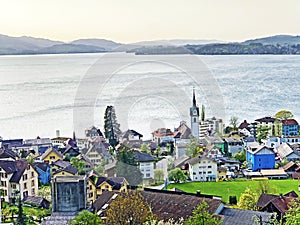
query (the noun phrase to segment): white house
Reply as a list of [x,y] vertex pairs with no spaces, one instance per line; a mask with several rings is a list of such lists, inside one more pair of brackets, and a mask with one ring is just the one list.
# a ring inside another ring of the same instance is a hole
[[190,159],[188,162],[190,177],[192,181],[215,181],[217,177],[218,173],[217,167],[217,163],[214,159],[205,157],[199,157],[201,156]]
[[154,179],[154,164],[155,160],[150,154],[139,152],[141,151],[134,151],[135,156],[137,163],[138,161],[139,168],[141,172],[143,175],[143,179],[150,179],[150,178]]

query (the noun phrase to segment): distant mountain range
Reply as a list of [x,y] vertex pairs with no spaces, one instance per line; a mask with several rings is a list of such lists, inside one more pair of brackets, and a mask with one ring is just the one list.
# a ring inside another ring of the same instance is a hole
[[[73,53],[90,53],[103,52],[120,51],[133,52],[137,54],[179,54],[183,53],[206,54],[217,54],[221,53],[228,54],[244,54],[245,50],[250,46],[251,51],[246,50],[247,54],[265,54],[272,54],[273,50],[276,54],[289,51],[287,54],[298,54],[298,49],[290,51],[290,46],[295,46],[300,45],[300,36],[280,35],[249,40],[239,43],[228,43],[218,40],[188,40],[180,39],[166,40],[146,41],[129,44],[118,43],[110,40],[100,39],[83,39],[75,40],[69,43],[65,43],[60,41],[56,41],[40,38],[29,37],[25,36],[19,37],[12,37],[4,35],[0,35],[0,54],[3,55],[28,54],[50,54]],[[259,52],[255,50],[260,49]]]

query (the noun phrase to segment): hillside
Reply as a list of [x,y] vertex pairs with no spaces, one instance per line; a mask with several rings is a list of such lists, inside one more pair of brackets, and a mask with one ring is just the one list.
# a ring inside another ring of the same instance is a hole
[[261,38],[250,40],[248,40],[242,43],[243,44],[260,43],[264,45],[282,45],[280,46],[295,45],[300,44],[300,36],[282,35],[276,35],[274,36],[273,36]]

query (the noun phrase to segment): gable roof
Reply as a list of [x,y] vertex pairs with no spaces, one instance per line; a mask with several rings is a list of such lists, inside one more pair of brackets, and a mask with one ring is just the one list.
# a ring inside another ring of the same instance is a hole
[[93,203],[93,207],[96,211],[96,212],[100,210],[105,205],[110,203],[112,199],[112,197],[116,196],[119,194],[112,192],[108,191],[104,191]]
[[155,160],[155,158],[149,154],[148,153],[144,153],[139,151],[134,151],[134,154],[137,162],[154,162]]
[[140,138],[144,136],[143,135],[134,130],[132,130],[128,129],[128,130],[124,132],[119,136],[122,138],[128,139],[130,135],[137,136]]
[[284,196],[289,197],[298,198],[299,197],[297,193],[293,190],[289,192],[284,195]]
[[15,161],[7,160],[0,160],[0,167],[7,173],[9,173],[7,174],[13,173],[17,171],[17,167]]
[[181,123],[179,127],[175,129],[174,136],[174,138],[186,139],[190,139],[190,137],[192,134],[191,129],[185,124],[187,123]]
[[274,214],[266,212],[262,212],[247,210],[243,210],[226,207],[224,207],[224,208],[220,214],[221,216],[222,214],[223,218],[222,225],[253,225],[255,221],[255,216],[258,220],[261,217],[263,221],[269,221],[273,215]]
[[194,165],[204,160],[208,160],[213,162],[216,163],[218,163],[212,158],[205,157],[197,156],[199,157],[195,157],[187,161],[189,164]]
[[71,165],[70,165],[66,167],[56,171],[57,172],[52,173],[55,174],[62,172],[66,172],[69,173],[73,175],[76,175],[78,171],[79,170]]
[[294,154],[298,155],[298,152],[293,150],[291,146],[287,143],[282,143],[279,147],[278,145],[277,152],[280,156],[282,158],[284,158],[292,154],[292,153],[296,153]]
[[125,182],[127,185],[128,183],[124,177],[98,177],[96,180],[96,187],[98,187],[105,182],[112,186],[112,189],[115,190],[120,190]]
[[0,157],[1,159],[6,158],[11,158],[16,159],[18,155],[13,151],[9,149],[1,148],[0,151]]
[[256,154],[260,152],[260,151],[264,149],[268,150],[271,154],[275,154],[272,147],[269,147],[262,144],[253,143],[253,144],[248,147],[247,151],[248,151],[252,154]]
[[266,123],[270,123],[268,122],[273,123],[275,122],[275,118],[271,117],[264,117],[262,118],[261,118],[254,120],[261,123],[265,122]]
[[249,128],[247,127],[251,124],[246,121],[248,120],[244,120],[239,126],[238,128],[240,129]]
[[43,171],[46,172],[49,167],[49,164],[48,163],[40,162],[34,162],[33,165],[35,168],[38,168]]
[[[37,205],[39,207],[47,206],[44,208],[49,208],[50,204],[50,202],[46,199],[42,197],[36,196],[25,196],[23,200],[21,200],[25,203],[33,203]],[[43,203],[45,204],[42,204]]]
[[258,200],[257,205],[259,208],[263,208],[264,207],[273,199],[279,196],[271,194],[266,194],[264,193],[262,194],[261,194]]
[[29,163],[24,159],[20,159],[22,160],[15,161],[17,169],[17,171],[15,171],[13,175],[10,179],[10,182],[17,183],[19,183],[20,180]]
[[208,204],[208,212],[211,214],[215,214],[222,204],[221,200],[197,197],[198,196],[185,195],[184,193],[174,192],[164,193],[156,191],[155,192],[149,191],[141,191],[141,194],[150,205],[154,214],[160,219],[167,220],[173,218],[176,222],[181,218],[185,219],[192,215],[193,210],[200,204],[205,200]]
[[55,166],[56,166],[60,168],[65,168],[70,165],[72,164],[70,162],[59,159],[57,160],[50,165]]
[[52,152],[53,152],[59,156],[61,158],[63,158],[63,155],[54,148],[52,147],[51,147],[47,149],[46,152],[41,155],[41,159],[43,160],[45,158]]

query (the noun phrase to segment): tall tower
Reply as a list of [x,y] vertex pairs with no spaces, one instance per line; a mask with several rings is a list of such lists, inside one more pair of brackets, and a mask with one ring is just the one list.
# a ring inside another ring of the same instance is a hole
[[191,125],[191,131],[193,136],[197,139],[199,139],[199,107],[197,107],[196,102],[195,91],[193,88],[193,104],[191,108],[190,109]]

